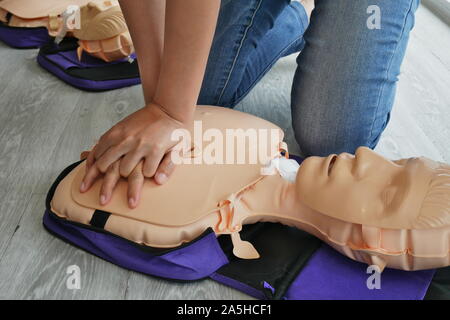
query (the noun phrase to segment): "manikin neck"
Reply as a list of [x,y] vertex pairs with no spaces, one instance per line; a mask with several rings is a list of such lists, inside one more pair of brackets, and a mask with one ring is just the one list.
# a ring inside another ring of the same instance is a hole
[[248,218],[245,219],[245,223],[252,223],[256,221],[267,221],[280,222],[286,224],[292,224],[288,221],[292,220],[293,224],[296,221],[302,221],[309,222],[311,215],[319,213],[303,204],[299,196],[295,183],[287,181],[277,174],[263,178],[250,189],[245,192],[240,199],[240,205],[247,212]]
[[295,227],[321,238],[321,234],[316,227],[315,221],[319,215],[300,201],[295,184],[285,180],[279,174],[267,176],[260,180],[251,187],[243,191],[242,194],[238,195],[233,207],[233,214],[229,228],[234,247],[233,251],[235,255],[241,258],[248,259],[258,258],[259,254],[251,244],[246,241],[242,241],[239,235],[239,231],[243,224],[250,224],[258,222],[276,222]]

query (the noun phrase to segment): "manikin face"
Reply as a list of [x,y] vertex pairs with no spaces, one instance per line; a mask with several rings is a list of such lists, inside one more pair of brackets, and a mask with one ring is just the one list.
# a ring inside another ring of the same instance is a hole
[[428,190],[429,184],[433,174],[433,162],[423,158],[414,158],[396,161],[388,160],[365,147],[359,147],[354,156],[347,153],[325,157],[311,157],[306,159],[300,167],[296,183],[299,196],[301,201],[311,208],[327,215],[346,221],[391,228],[406,228],[413,225],[419,214],[422,202]]

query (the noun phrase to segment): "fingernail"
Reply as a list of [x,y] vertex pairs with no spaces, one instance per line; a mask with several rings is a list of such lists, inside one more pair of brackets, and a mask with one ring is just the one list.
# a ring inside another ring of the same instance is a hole
[[129,203],[130,207],[135,207],[135,199],[133,198],[129,198]]
[[106,196],[105,195],[101,195],[100,200],[100,202],[103,206],[106,202]]
[[80,191],[83,192],[85,191],[85,188],[86,186],[84,182],[82,182],[80,187]]
[[156,177],[157,182],[160,184],[164,184],[168,179],[167,175],[163,173],[158,173]]

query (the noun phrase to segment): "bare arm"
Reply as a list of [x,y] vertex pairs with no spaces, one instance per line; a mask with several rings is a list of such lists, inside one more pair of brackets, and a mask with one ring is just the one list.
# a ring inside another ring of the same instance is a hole
[[138,60],[143,91],[146,105],[152,102],[157,86],[163,52],[164,36],[165,11],[166,1],[162,0],[154,1],[150,0],[119,0],[121,8],[125,18],[131,35]]
[[155,101],[161,105],[176,119],[182,121],[189,120],[196,105],[202,82],[211,45],[215,29],[220,4],[220,0],[168,0],[166,7],[166,19],[164,49],[161,72],[155,97]]
[[[130,207],[137,207],[144,176],[149,178],[154,177],[157,183],[164,183],[172,172],[174,166],[170,159],[170,150],[176,143],[170,139],[172,131],[186,126],[191,122],[200,90],[215,29],[220,4],[220,0],[167,0],[165,11],[162,58],[158,40],[161,35],[161,23],[145,21],[150,18],[139,11],[152,7],[145,2],[157,2],[161,0],[120,0],[135,44],[139,61],[143,60],[140,69],[146,102],[146,106],[124,119],[104,134],[88,158],[88,169],[80,188],[82,192],[87,191],[99,175],[106,174],[100,197],[102,205],[108,203],[119,176],[129,177],[129,199]],[[156,31],[149,32],[152,23],[157,24]],[[142,170],[137,165],[144,159]],[[160,67],[159,76],[153,71]],[[156,47],[152,47],[152,43],[156,43]]]

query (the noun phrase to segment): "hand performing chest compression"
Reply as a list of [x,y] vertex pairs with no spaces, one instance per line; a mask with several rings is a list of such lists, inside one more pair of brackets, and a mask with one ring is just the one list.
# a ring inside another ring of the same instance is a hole
[[171,140],[171,135],[174,130],[184,128],[184,124],[173,118],[157,104],[151,104],[134,113],[118,123],[105,133],[87,157],[87,169],[82,183],[80,187],[80,192],[86,192],[100,176],[104,176],[100,195],[100,202],[103,206],[110,201],[112,193],[118,181],[122,177],[128,179],[128,199],[130,208],[134,208],[139,204],[140,192],[145,178],[154,178],[155,182],[159,184],[165,183],[175,168],[170,155],[172,149],[178,142]]

